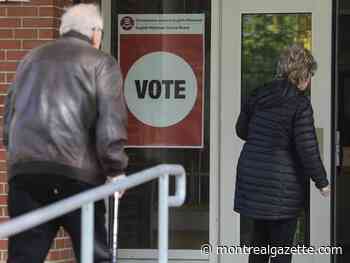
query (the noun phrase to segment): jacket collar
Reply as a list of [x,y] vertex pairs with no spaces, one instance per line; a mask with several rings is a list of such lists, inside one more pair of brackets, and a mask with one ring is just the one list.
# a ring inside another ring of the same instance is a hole
[[70,37],[76,38],[84,41],[89,43],[90,44],[91,44],[91,40],[86,36],[76,31],[72,30],[62,35],[63,38]]
[[278,79],[274,81],[282,90],[282,96],[287,96],[287,97],[299,95],[304,93],[305,92],[301,91],[293,84],[287,79]]

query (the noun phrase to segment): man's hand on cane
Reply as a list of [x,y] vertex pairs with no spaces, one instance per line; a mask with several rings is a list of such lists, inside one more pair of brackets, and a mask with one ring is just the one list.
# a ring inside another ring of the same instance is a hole
[[[107,177],[107,183],[115,182],[116,181],[124,178],[127,176],[124,174],[119,175],[114,177]],[[124,196],[125,190],[121,190],[123,191],[116,192],[114,195],[115,197],[119,199],[120,198],[122,198],[123,194]]]

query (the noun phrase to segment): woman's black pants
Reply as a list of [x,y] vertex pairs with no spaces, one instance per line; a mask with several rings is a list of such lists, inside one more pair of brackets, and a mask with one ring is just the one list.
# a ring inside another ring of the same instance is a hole
[[[276,248],[281,247],[292,247],[297,224],[297,218],[291,218],[293,219],[279,220],[253,220],[253,235],[251,244],[253,247],[266,248],[270,247],[277,252]],[[286,254],[273,253],[273,255],[265,253],[251,253],[249,257],[249,263],[268,263],[270,258],[270,263],[291,263],[292,257],[290,253]],[[266,250],[260,250],[260,252],[266,252]]]

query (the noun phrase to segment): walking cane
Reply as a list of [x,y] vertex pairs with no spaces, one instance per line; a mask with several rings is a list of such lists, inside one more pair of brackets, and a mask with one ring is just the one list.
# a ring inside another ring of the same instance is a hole
[[119,192],[115,192],[113,198],[113,203],[112,201],[113,209],[112,230],[112,240],[111,244],[112,248],[112,263],[117,263],[117,259],[118,235],[118,215],[119,197]]
[[[109,248],[111,249],[112,259],[111,263],[117,263],[118,233],[118,213],[120,194],[119,192],[115,192],[113,196],[110,196],[109,201],[108,208],[109,206],[109,218],[108,216],[109,222],[109,232]],[[118,177],[111,180],[119,180],[117,179],[125,178],[125,175],[121,175]]]

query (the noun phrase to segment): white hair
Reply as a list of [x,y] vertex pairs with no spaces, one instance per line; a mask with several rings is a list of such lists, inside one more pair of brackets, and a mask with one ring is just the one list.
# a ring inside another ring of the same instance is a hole
[[62,35],[72,30],[76,31],[86,36],[91,39],[94,30],[103,30],[103,20],[98,6],[93,4],[77,4],[67,9],[63,15],[61,19],[61,23],[59,31],[61,36]]

